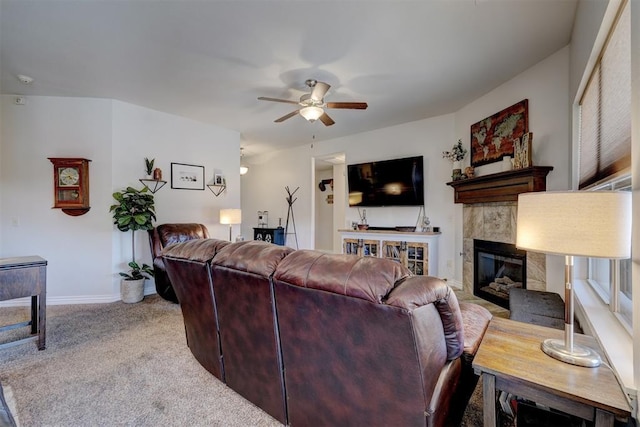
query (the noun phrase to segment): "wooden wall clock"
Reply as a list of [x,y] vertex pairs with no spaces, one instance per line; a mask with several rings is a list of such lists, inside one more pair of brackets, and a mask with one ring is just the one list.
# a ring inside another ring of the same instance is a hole
[[85,214],[90,210],[89,199],[89,162],[92,160],[81,158],[48,158],[53,163],[54,193],[54,204],[53,208],[60,208],[65,214],[73,216],[79,216]]

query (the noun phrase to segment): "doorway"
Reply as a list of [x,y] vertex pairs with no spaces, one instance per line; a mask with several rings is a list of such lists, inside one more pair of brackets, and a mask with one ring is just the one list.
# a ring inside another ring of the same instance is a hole
[[346,188],[345,173],[345,153],[340,153],[315,158],[314,185],[315,191],[314,206],[314,234],[315,240],[314,249],[322,251],[341,253],[341,241],[338,229],[344,228]]

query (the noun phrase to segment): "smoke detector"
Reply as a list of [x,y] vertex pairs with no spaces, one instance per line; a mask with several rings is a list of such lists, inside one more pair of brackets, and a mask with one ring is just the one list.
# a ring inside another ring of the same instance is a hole
[[34,79],[30,77],[25,75],[20,74],[16,76],[22,84],[28,85],[32,83],[33,83]]

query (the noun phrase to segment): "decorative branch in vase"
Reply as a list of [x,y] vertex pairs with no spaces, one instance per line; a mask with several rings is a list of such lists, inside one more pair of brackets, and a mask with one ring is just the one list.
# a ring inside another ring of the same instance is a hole
[[462,145],[461,139],[460,138],[454,146],[453,146],[451,151],[443,151],[443,158],[449,159],[452,163],[453,168],[452,177],[453,181],[458,180],[463,178],[461,170],[461,162],[467,154],[467,150]]

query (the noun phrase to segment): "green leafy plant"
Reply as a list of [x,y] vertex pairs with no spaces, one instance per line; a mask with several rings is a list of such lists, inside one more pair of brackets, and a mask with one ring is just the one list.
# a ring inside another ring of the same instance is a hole
[[459,139],[457,143],[453,146],[451,151],[447,151],[443,152],[443,158],[446,158],[453,162],[456,161],[462,161],[467,153],[467,149],[463,148],[461,139]]
[[132,231],[132,261],[128,264],[131,269],[129,273],[119,273],[128,280],[139,279],[145,277],[143,273],[154,275],[151,267],[144,263],[141,267],[136,263],[135,256],[135,231],[142,230],[149,230],[153,228],[153,222],[156,218],[155,214],[154,197],[145,186],[142,190],[138,190],[132,187],[128,187],[122,191],[113,193],[113,197],[117,203],[111,205],[110,212],[112,212],[114,223],[119,230],[123,232]]
[[146,158],[145,159],[145,164],[146,174],[148,175],[152,175],[153,173],[155,159],[148,160],[150,159]]
[[133,261],[128,263],[128,266],[132,269],[128,272],[120,272],[119,274],[127,280],[132,280],[147,279],[151,278],[154,274],[152,267],[146,264],[140,265]]

